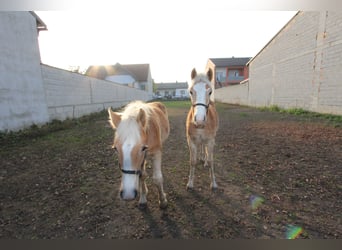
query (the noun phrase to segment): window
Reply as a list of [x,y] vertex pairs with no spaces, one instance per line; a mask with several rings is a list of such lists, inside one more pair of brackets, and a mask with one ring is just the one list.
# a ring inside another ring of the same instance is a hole
[[240,70],[229,70],[228,73],[229,77],[239,77],[240,76],[239,71]]
[[219,82],[225,82],[226,80],[226,71],[224,70],[217,70],[216,73],[216,81]]

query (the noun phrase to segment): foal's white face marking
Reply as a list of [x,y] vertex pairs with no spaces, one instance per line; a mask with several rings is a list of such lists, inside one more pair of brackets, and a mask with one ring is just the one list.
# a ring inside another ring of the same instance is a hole
[[[126,200],[130,200],[135,198],[135,191],[133,190],[138,190],[139,178],[139,176],[135,174],[128,174],[122,173],[121,190],[123,191],[123,195],[122,198]],[[125,141],[122,146],[122,157],[123,161],[122,165],[122,169],[127,170],[136,170],[134,169],[133,169],[132,154],[133,146],[137,143],[133,143],[129,141]]]
[[[128,122],[123,121],[118,127],[117,132],[120,135],[114,143],[114,146],[118,152],[119,162],[122,169],[128,171],[132,171],[138,170],[142,171],[141,167],[144,160],[144,156],[146,148],[146,146],[142,144],[141,139],[140,131],[139,127],[137,123],[132,121]],[[139,174],[134,174],[122,173],[122,176],[120,190],[120,195],[122,199],[127,200],[131,200],[135,198],[139,189]]]
[[[197,82],[190,90],[191,97],[192,103],[192,105],[195,105],[194,108],[194,124],[200,126],[204,126],[206,119],[207,110],[206,105],[208,107],[210,99],[211,92],[211,88],[210,87],[207,83],[203,82]],[[202,105],[197,105],[195,104],[200,104]]]

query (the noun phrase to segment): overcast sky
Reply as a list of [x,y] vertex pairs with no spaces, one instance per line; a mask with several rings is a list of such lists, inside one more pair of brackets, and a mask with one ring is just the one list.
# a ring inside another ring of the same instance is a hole
[[160,5],[153,5],[130,6],[131,1],[116,1],[114,6],[105,10],[93,10],[41,11],[35,11],[48,27],[48,31],[41,31],[39,35],[39,43],[42,62],[49,65],[67,69],[71,66],[80,66],[84,68],[90,65],[103,65],[119,63],[124,64],[149,63],[151,67],[152,78],[157,82],[189,81],[191,69],[195,67],[198,72],[204,71],[208,58],[231,57],[254,57],[278,31],[295,15],[297,11],[231,11],[218,1],[216,5],[193,5],[194,1],[185,1],[180,5],[175,4],[166,6]]

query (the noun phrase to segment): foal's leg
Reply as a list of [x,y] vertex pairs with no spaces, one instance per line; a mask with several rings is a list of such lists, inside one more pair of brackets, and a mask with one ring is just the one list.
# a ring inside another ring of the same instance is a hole
[[196,153],[198,154],[198,158],[200,162],[206,163],[207,162],[206,151],[205,144],[203,143],[201,144],[200,145],[200,152]]
[[193,189],[194,175],[195,171],[195,167],[197,163],[197,148],[196,144],[195,144],[189,139],[188,141],[190,153],[190,168],[189,179],[186,187],[188,188],[186,189]]
[[206,148],[207,148],[207,162],[209,166],[209,174],[211,181],[210,187],[214,190],[215,189],[218,187],[216,181],[214,171],[214,165],[213,156],[215,140],[210,140]]
[[164,193],[163,184],[163,178],[161,168],[161,161],[162,155],[161,151],[159,151],[155,153],[153,159],[152,158],[153,172],[153,179],[158,189],[159,195],[159,204],[160,208],[165,208],[167,207],[167,203],[166,194]]
[[139,206],[142,208],[146,207],[147,203],[147,198],[146,198],[148,191],[145,181],[146,177],[147,176],[145,171],[146,161],[145,162],[145,163],[142,176],[140,177],[139,184],[139,192],[140,196],[139,201]]
[[209,166],[208,161],[208,148],[207,144],[203,144],[203,157],[204,167],[208,167]]

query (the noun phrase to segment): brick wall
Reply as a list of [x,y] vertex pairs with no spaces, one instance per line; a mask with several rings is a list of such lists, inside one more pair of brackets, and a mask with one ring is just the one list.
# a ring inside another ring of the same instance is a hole
[[[235,104],[237,99],[241,99],[241,104],[247,104],[253,106],[262,106],[277,105],[284,108],[301,108],[312,111],[324,113],[342,114],[342,66],[342,12],[300,12],[273,38],[250,63],[249,68],[249,83],[245,84],[249,87],[242,85],[220,89],[215,90],[215,97],[220,96],[227,97],[222,101]],[[247,99],[239,98],[247,95]],[[248,93],[241,94],[244,91]]]

